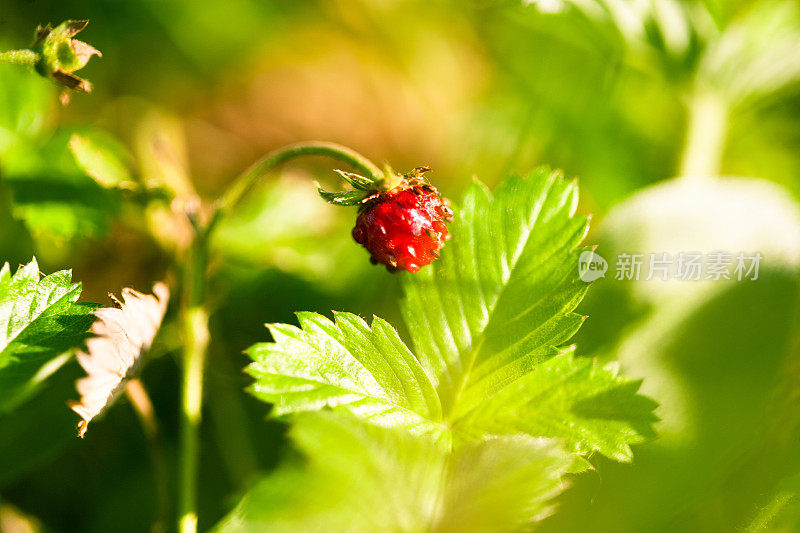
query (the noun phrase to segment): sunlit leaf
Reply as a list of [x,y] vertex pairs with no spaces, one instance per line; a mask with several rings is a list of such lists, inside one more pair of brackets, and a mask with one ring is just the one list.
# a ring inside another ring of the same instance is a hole
[[78,134],[74,134],[69,140],[69,147],[79,166],[91,177],[102,186],[107,188],[116,187],[132,178],[127,164],[122,157],[123,152],[119,144],[103,135],[96,134],[91,136]]
[[[417,352],[425,367],[436,376],[446,417],[457,431],[468,435],[481,429],[502,434],[523,431],[532,435],[565,439],[571,450],[586,454],[597,451],[620,460],[631,458],[627,445],[651,437],[654,403],[637,395],[638,384],[592,370],[591,361],[559,353],[559,347],[566,343],[583,323],[583,317],[573,312],[589,286],[578,278],[579,245],[588,227],[585,216],[573,216],[577,201],[577,183],[566,181],[557,173],[542,169],[526,177],[513,177],[501,183],[493,195],[479,184],[471,186],[451,227],[453,237],[443,251],[441,259],[416,275],[403,277],[406,296],[401,306]],[[490,412],[512,422],[485,427],[476,422]],[[573,411],[580,400],[590,398],[595,401],[594,410],[585,410],[577,417]],[[617,386],[616,395],[608,395],[609,381]]]
[[335,323],[316,313],[297,313],[301,328],[283,324],[273,324],[269,326],[275,342],[254,345],[248,352],[254,361],[247,370],[256,380],[252,390],[257,397],[275,404],[275,414],[319,409],[324,406],[341,406],[354,413],[383,425],[401,425],[433,432],[441,420],[441,406],[430,379],[390,325],[380,318],[375,317],[370,325],[354,314],[335,312]]
[[757,100],[800,81],[800,11],[796,2],[781,0],[769,2],[756,2],[739,17],[735,19],[709,47],[702,57],[699,67],[699,76],[704,83],[714,88],[732,104],[740,104]]
[[[275,414],[342,406],[354,414],[383,425],[402,425],[417,432],[436,432],[447,442],[481,439],[488,435],[527,433],[531,436],[561,438],[571,451],[589,455],[596,450],[622,461],[630,459],[629,445],[651,437],[654,403],[637,395],[638,383],[625,381],[610,372],[593,370],[591,361],[559,353],[584,320],[573,311],[589,286],[578,277],[579,245],[587,229],[587,217],[573,216],[577,201],[577,185],[546,169],[541,169],[526,177],[512,177],[501,183],[494,195],[477,183],[470,187],[451,227],[452,237],[439,259],[417,274],[404,276],[402,310],[416,350],[412,352],[385,321],[375,318],[371,327],[359,317],[344,313],[337,314],[335,323],[313,313],[299,313],[301,328],[280,324],[270,325],[274,342],[256,345],[249,352],[255,362],[248,369],[256,379],[253,389],[258,397],[275,404]],[[482,412],[493,412],[496,424],[488,424],[480,417]],[[513,413],[502,419],[498,413]]]
[[589,286],[577,277],[578,246],[587,230],[587,217],[573,215],[577,202],[577,185],[564,180],[559,174],[542,169],[525,178],[513,177],[504,181],[493,195],[480,184],[472,184],[450,229],[453,237],[443,251],[441,259],[416,275],[404,275],[403,284],[406,296],[402,303],[402,311],[417,352],[426,367],[437,376],[443,403],[460,415],[556,353],[555,347],[567,341],[580,325],[582,318],[572,312]]
[[641,382],[628,381],[618,375],[615,367],[603,368],[591,359],[575,357],[572,350],[565,350],[485,402],[464,419],[463,424],[474,431],[479,428],[488,433],[506,433],[523,432],[535,435],[545,435],[561,438],[569,450],[583,454],[591,454],[594,450],[619,461],[630,461],[633,456],[630,446],[655,436],[651,426],[657,419],[652,412],[657,404],[648,398],[637,394]]
[[[51,246],[83,238],[102,236],[110,227],[112,222],[120,213],[120,199],[113,193],[104,189],[81,169],[69,149],[69,140],[75,132],[61,129],[45,143],[28,143],[1,162],[5,170],[4,181],[11,194],[13,216],[24,222],[34,236]],[[81,130],[80,134],[94,137],[96,133],[92,130]]]
[[81,284],[71,282],[71,272],[61,271],[41,278],[37,264],[35,260],[21,267],[12,276],[8,262],[0,270],[0,388],[3,392],[0,398],[0,412],[13,407],[34,391],[44,380],[69,360],[69,351],[82,343],[93,318],[91,314],[95,305],[76,303],[81,291]]
[[566,485],[561,479],[571,461],[554,442],[522,436],[496,438],[470,444],[454,452],[447,452],[430,439],[414,436],[399,428],[382,428],[340,415],[325,412],[303,415],[295,419],[291,437],[310,462],[305,470],[295,467],[287,467],[259,483],[219,527],[219,531],[327,531],[343,530],[359,532],[384,531],[504,531],[526,526],[545,515],[551,505],[551,501]]

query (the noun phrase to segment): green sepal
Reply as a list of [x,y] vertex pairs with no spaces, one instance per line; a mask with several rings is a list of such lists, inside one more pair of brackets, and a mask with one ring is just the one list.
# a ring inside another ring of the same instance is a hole
[[337,173],[346,181],[356,189],[364,191],[374,190],[378,182],[372,180],[366,177],[337,169],[334,171]]
[[336,192],[330,192],[324,190],[317,184],[318,192],[323,199],[332,205],[343,206],[355,206],[360,204],[367,195],[364,190],[356,190]]

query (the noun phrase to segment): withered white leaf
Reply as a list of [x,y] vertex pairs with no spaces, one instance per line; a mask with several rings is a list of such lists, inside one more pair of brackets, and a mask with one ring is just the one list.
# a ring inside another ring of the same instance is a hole
[[123,289],[121,302],[112,296],[115,306],[98,309],[93,313],[97,318],[89,331],[94,335],[87,340],[87,353],[78,353],[77,359],[88,375],[76,381],[76,387],[81,396],[80,402],[71,402],[70,407],[83,418],[78,425],[79,436],[83,437],[90,421],[115,400],[131,377],[137,372],[141,354],[149,348],[161,324],[169,298],[169,288],[160,282],[154,285],[152,294],[144,294],[129,288]]

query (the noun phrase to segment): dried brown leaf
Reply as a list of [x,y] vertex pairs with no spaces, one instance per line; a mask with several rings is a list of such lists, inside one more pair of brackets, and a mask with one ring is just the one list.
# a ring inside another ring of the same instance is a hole
[[81,400],[70,404],[71,408],[83,418],[78,424],[79,436],[83,437],[90,421],[112,403],[123,389],[127,381],[136,373],[142,353],[149,348],[161,324],[169,298],[169,288],[161,282],[154,284],[153,294],[143,294],[129,288],[123,289],[121,302],[111,295],[114,306],[99,309],[94,312],[97,319],[89,330],[95,335],[87,340],[87,353],[82,352],[77,355],[78,360],[88,375],[76,382],[76,387],[81,396]]

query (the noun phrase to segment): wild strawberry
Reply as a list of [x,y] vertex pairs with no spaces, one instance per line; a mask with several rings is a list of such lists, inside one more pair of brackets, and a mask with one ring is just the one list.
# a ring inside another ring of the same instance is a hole
[[389,272],[404,269],[412,273],[418,272],[421,267],[430,263],[439,256],[439,251],[450,237],[445,223],[452,220],[452,214],[446,203],[432,186],[425,184],[410,184],[399,186],[389,191],[377,193],[366,200],[362,207],[352,233],[355,240],[370,252],[372,262],[386,265]]
[[[447,199],[442,198],[436,189],[420,177],[430,169],[422,167],[404,176],[392,175],[392,179],[377,183],[369,183],[370,187],[357,202],[353,197],[333,196],[351,194],[357,191],[345,193],[321,193],[329,202],[341,205],[360,205],[358,218],[352,232],[353,238],[370,252],[372,264],[383,263],[390,272],[405,270],[415,273],[438,257],[439,251],[450,237],[446,223],[452,221],[452,212]],[[357,188],[366,189],[366,185],[354,175],[340,172],[345,179]]]

